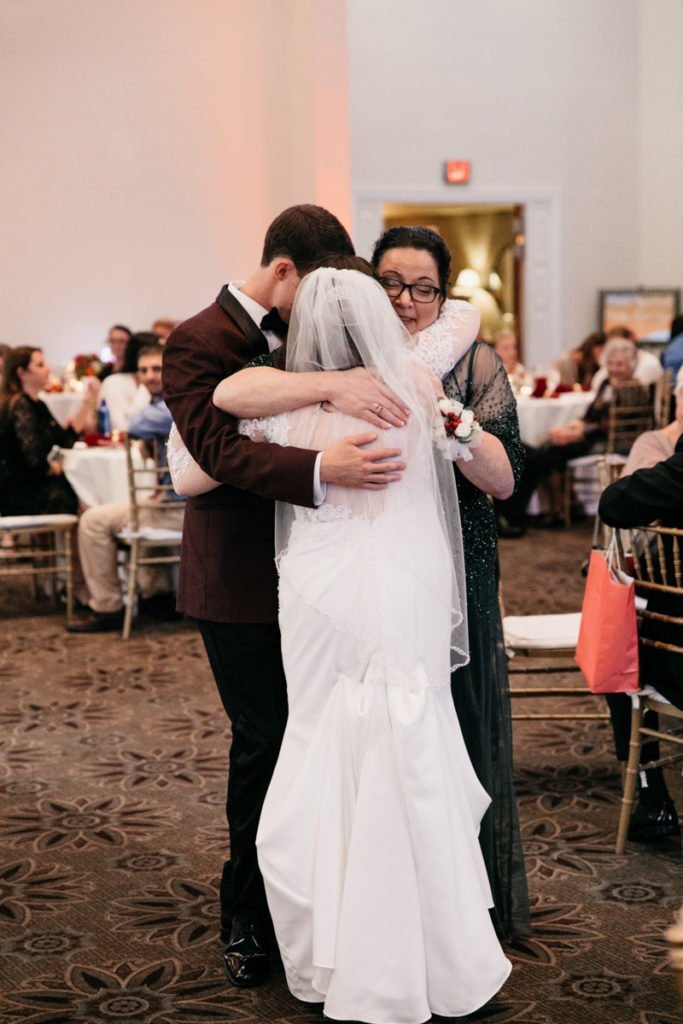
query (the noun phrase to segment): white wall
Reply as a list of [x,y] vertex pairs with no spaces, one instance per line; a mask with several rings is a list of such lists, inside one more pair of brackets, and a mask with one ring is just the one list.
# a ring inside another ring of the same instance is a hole
[[639,100],[640,201],[638,283],[647,286],[674,286],[683,289],[683,204],[681,197],[683,184],[683,0],[640,0],[639,68],[640,72]]
[[0,120],[3,142],[0,164],[1,281],[0,341],[41,344],[55,364],[101,345],[109,325],[117,320],[143,330],[159,314],[183,319],[211,301],[227,278],[244,276],[259,257],[263,232],[274,215],[293,202],[329,204],[350,223],[344,0],[147,0],[3,0],[0,4]]
[[[43,344],[54,363],[100,344],[110,323],[120,320],[142,329],[157,315],[184,317],[211,300],[224,280],[244,274],[258,257],[263,230],[278,211],[292,202],[315,201],[334,209],[348,225],[350,173],[356,193],[373,189],[394,198],[414,189],[445,191],[447,197],[558,195],[557,281],[547,289],[557,308],[557,326],[548,331],[548,350],[578,341],[595,323],[599,287],[683,283],[683,211],[678,194],[682,168],[683,0],[303,0],[0,0],[0,225],[0,341]],[[444,159],[470,158],[472,186],[446,188],[441,184]],[[542,283],[545,266],[528,267]]]
[[559,311],[557,335],[547,338],[548,354],[575,343],[596,326],[598,289],[634,283],[638,275],[638,0],[477,0],[371,0],[348,0],[353,190],[387,190],[393,199],[416,188],[441,188],[443,160],[462,158],[472,160],[472,186],[450,187],[447,193],[455,203],[467,201],[468,192],[513,195],[555,189],[560,195]]

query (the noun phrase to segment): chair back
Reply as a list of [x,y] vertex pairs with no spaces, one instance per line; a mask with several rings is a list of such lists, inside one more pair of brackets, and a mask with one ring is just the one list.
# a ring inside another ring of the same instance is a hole
[[126,435],[125,447],[130,510],[130,529],[136,533],[140,528],[140,510],[145,507],[153,507],[158,511],[163,512],[164,507],[177,510],[184,502],[175,495],[168,468],[166,439],[161,438],[150,441],[139,441]]
[[655,384],[654,406],[655,418],[655,427],[661,428],[667,425],[672,420],[674,413],[672,406],[672,398],[673,382],[671,370],[665,370],[662,376]]
[[651,386],[630,382],[614,384],[609,409],[608,420],[607,453],[627,454],[636,438],[645,431],[655,429],[655,401],[654,390]]
[[660,526],[647,526],[629,530],[636,593],[648,603],[639,613],[642,618],[639,633],[640,644],[683,655],[683,529]]

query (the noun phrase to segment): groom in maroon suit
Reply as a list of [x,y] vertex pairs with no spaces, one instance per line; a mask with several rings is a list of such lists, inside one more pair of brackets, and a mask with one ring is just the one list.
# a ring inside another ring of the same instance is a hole
[[[253,442],[238,434],[236,421],[212,405],[212,392],[220,380],[279,345],[275,310],[287,321],[301,276],[325,262],[325,255],[353,255],[353,246],[345,229],[333,215],[318,206],[302,205],[285,210],[267,230],[261,263],[244,284],[224,286],[215,303],[180,325],[169,337],[164,356],[164,396],[189,453],[221,487],[187,501],[181,558],[178,609],[197,620],[223,704],[232,724],[227,810],[232,859],[225,862],[221,884],[222,938],[226,941],[225,962],[230,981],[241,986],[256,985],[267,977],[270,921],[256,856],[255,837],[262,805],[276,761],[287,716],[286,687],[280,652],[273,528],[275,499],[309,507],[322,503],[326,483],[377,488],[393,482],[403,468],[394,449],[363,450],[376,433],[347,438],[324,452]],[[333,376],[335,392],[308,391],[303,378],[320,380],[331,375],[292,374],[282,411],[325,399],[376,426],[399,425],[403,412],[379,382],[351,371]]]

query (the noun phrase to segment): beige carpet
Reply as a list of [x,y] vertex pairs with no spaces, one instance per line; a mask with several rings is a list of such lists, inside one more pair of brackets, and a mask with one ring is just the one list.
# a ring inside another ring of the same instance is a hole
[[[24,582],[5,586],[0,593],[1,762],[0,773],[0,1024],[228,1024],[321,1022],[320,1009],[300,1005],[289,996],[279,971],[266,987],[246,992],[231,988],[223,975],[218,929],[217,878],[225,850],[223,812],[228,731],[199,640],[189,622],[174,626],[141,621],[128,644],[111,635],[77,637],[63,633],[63,618],[46,602],[37,605]],[[622,858],[612,853],[620,787],[608,728],[603,723],[516,724],[518,789],[534,915],[534,936],[511,953],[515,969],[503,992],[480,1019],[525,1024],[680,1024],[683,1020],[667,964],[663,932],[683,898],[681,848],[677,841],[654,848],[630,847]],[[577,568],[589,542],[585,527],[568,533],[536,533],[501,546],[505,597],[508,612],[573,610],[579,605],[583,583]],[[679,781],[676,793],[682,811],[683,797]]]

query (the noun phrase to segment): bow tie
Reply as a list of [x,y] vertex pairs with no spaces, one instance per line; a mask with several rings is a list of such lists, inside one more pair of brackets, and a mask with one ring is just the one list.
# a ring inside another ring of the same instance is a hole
[[288,324],[282,318],[276,308],[272,308],[270,312],[263,316],[260,325],[261,331],[269,331],[276,335],[279,339],[284,340],[287,335]]

